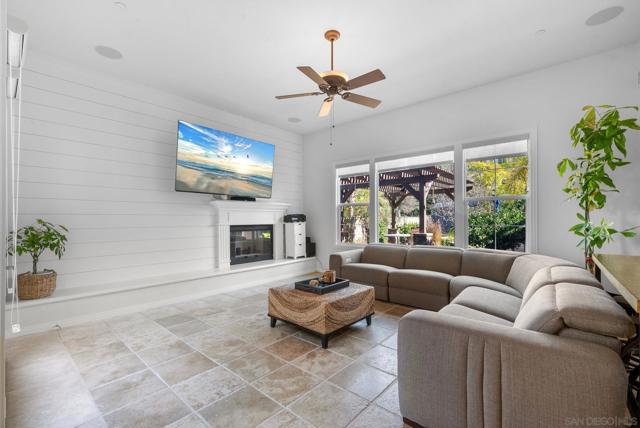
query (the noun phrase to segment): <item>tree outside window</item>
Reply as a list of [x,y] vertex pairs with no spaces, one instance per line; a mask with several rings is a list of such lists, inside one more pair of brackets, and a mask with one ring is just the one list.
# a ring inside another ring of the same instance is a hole
[[466,191],[467,221],[467,245],[473,247],[519,251],[526,251],[526,222],[529,164],[526,140],[470,148],[464,150],[466,179],[474,184]]
[[338,182],[338,195],[339,199],[337,209],[339,242],[349,244],[365,244],[369,242],[369,199],[370,195],[369,184],[368,164],[358,165],[358,166],[339,168],[337,170]]

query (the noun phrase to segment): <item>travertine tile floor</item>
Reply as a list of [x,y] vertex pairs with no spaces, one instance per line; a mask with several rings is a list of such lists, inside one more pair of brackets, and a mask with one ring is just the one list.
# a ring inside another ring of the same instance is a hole
[[398,318],[411,309],[376,301],[376,314],[370,327],[363,321],[330,340],[328,351],[319,347],[319,339],[281,322],[272,330],[266,315],[268,288],[276,283],[251,288],[55,331],[10,339],[7,344],[7,428],[45,428],[160,427],[180,428],[257,427],[263,428],[340,427],[403,427],[399,410],[396,377],[396,335]]

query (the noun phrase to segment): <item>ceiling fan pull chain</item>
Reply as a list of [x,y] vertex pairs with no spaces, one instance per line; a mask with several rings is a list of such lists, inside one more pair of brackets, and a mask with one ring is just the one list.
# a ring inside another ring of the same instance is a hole
[[334,139],[335,117],[335,108],[333,108],[331,113],[331,117],[330,134],[330,145],[332,148]]

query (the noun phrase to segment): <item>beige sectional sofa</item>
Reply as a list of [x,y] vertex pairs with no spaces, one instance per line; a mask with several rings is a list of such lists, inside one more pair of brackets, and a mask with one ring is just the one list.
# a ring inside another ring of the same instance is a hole
[[626,375],[619,353],[622,340],[635,335],[635,328],[629,317],[590,273],[570,261],[540,255],[473,249],[371,245],[364,248],[337,253],[330,256],[330,266],[339,276],[375,287],[376,298],[424,309],[411,312],[400,320],[398,335],[398,373],[400,404],[403,416],[418,427],[562,427],[601,417],[623,418],[625,409]]

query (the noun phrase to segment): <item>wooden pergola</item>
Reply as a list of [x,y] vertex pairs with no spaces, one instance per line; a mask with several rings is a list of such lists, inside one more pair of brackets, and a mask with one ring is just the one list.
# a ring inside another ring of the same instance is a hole
[[[412,196],[416,198],[419,204],[419,228],[421,233],[425,232],[426,195],[430,192],[434,194],[445,194],[453,201],[455,197],[454,180],[454,174],[436,166],[428,166],[401,170],[388,171],[379,173],[378,182],[378,187],[390,204],[391,210],[391,228],[395,229],[397,209],[407,196]],[[369,175],[354,175],[340,178],[340,203],[346,203],[350,196],[359,188],[370,188]],[[467,180],[467,189],[471,188],[471,182]]]

